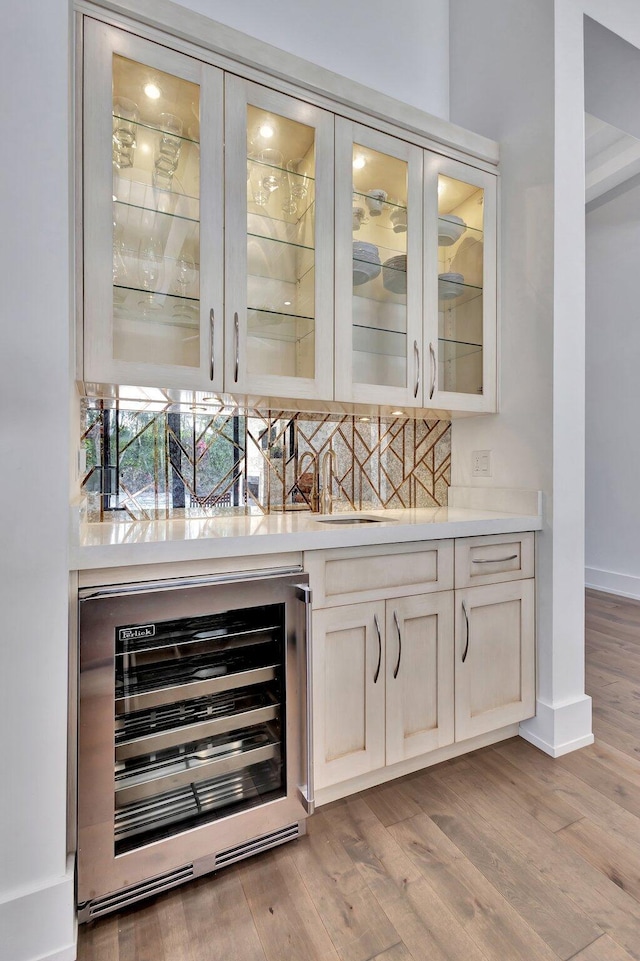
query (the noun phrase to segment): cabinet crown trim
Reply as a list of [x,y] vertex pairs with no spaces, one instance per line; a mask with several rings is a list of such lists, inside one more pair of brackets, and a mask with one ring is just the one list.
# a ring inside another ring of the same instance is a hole
[[444,148],[459,150],[473,158],[497,165],[499,161],[499,144],[494,141],[341,75],[237,30],[169,0],[103,0],[93,3],[76,0],[74,7],[78,12],[100,18],[110,13],[163,32],[213,54],[230,59],[247,68],[258,69],[278,80],[289,82],[294,76],[296,87],[331,99],[334,103],[361,110],[369,116],[405,129],[421,137],[428,137]]

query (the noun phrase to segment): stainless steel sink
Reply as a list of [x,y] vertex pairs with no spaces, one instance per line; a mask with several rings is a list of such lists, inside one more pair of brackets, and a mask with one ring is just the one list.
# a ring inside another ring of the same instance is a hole
[[394,522],[398,519],[391,517],[387,517],[359,514],[347,514],[325,515],[312,518],[319,523],[334,525],[363,524]]

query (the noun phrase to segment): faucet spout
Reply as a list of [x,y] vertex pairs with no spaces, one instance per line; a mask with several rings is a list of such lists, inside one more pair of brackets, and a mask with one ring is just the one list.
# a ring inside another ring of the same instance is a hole
[[322,483],[320,495],[320,512],[324,514],[331,514],[333,509],[332,482],[336,462],[335,451],[330,447],[323,455],[321,468],[322,478]]
[[309,494],[310,506],[312,512],[318,512],[319,508],[319,476],[317,455],[308,450],[301,455],[298,468],[298,483],[304,475],[304,466],[306,458],[309,458],[310,462],[312,477],[311,486]]

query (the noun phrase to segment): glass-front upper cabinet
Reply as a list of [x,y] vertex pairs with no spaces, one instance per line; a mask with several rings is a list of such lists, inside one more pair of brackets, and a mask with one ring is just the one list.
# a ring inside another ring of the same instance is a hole
[[425,336],[428,360],[424,405],[453,410],[476,411],[494,411],[496,407],[496,177],[453,160],[426,154],[425,169]]
[[422,149],[342,118],[336,118],[336,333],[335,400],[398,406],[422,406]]
[[84,382],[164,387],[223,389],[223,87],[221,71],[88,18],[85,22],[84,169]]
[[226,228],[226,391],[263,396],[328,400],[333,394],[333,116],[326,111],[233,76],[226,76],[226,158],[227,211]]

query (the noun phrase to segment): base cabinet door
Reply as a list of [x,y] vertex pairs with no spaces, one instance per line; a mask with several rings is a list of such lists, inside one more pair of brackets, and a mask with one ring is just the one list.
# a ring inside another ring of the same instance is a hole
[[535,715],[535,657],[534,580],[527,580],[493,584],[455,591],[455,740],[460,741],[519,721]]
[[389,600],[386,604],[386,765],[425,754],[454,741],[453,591]]
[[385,766],[385,683],[384,640],[385,602],[375,603],[358,604],[316,611],[313,617],[314,775],[317,789],[364,774]]

